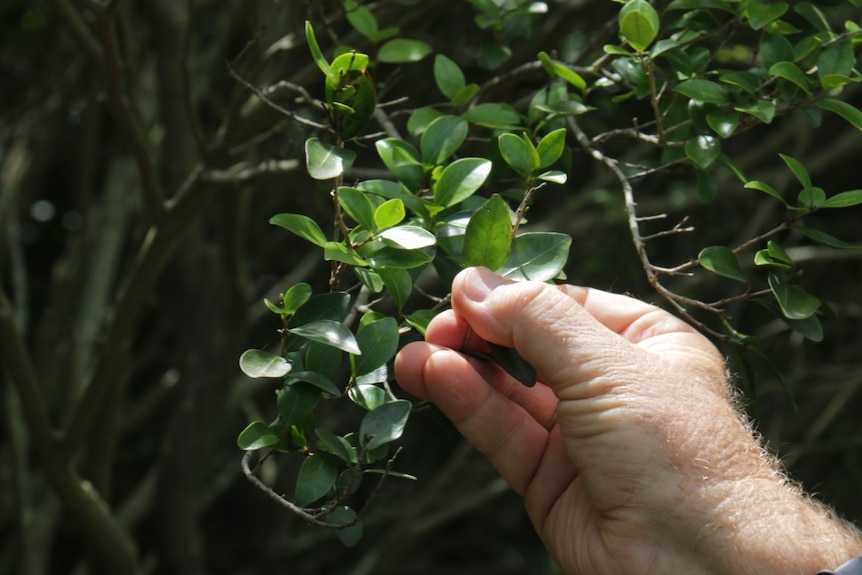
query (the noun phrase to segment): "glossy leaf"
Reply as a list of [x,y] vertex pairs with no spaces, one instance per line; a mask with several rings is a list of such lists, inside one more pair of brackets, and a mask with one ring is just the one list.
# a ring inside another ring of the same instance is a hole
[[512,279],[524,280],[547,281],[558,276],[567,262],[569,250],[571,243],[571,237],[565,234],[550,232],[532,232],[519,235],[513,240],[510,254],[505,263],[496,272]]
[[[286,382],[289,384],[299,381],[308,383],[333,396],[341,396],[342,390],[332,382],[330,378],[322,374],[315,371],[298,371],[291,372]],[[329,349],[336,349],[330,346]]]
[[346,352],[354,354],[362,353],[351,330],[339,322],[326,319],[321,319],[299,326],[289,328],[288,332],[318,343],[326,344]]
[[367,413],[360,424],[359,437],[366,450],[371,450],[384,445],[399,438],[402,434],[410,414],[412,406],[411,402],[404,400],[397,400],[382,405]]
[[323,54],[316,39],[311,22],[307,21],[305,23],[305,30],[306,38],[313,60],[320,70],[324,73],[327,78],[334,78],[335,75],[330,66],[328,61]]
[[385,243],[385,244],[407,250],[413,250],[425,248],[435,245],[436,241],[436,237],[425,229],[414,225],[404,225],[389,228],[379,233],[377,237]]
[[550,132],[541,139],[537,147],[537,152],[539,156],[539,162],[538,169],[545,168],[556,162],[561,156],[565,148],[567,128],[561,128]]
[[770,124],[774,118],[776,110],[776,105],[774,101],[758,100],[751,104],[741,105],[734,108],[737,111],[748,114],[755,117],[766,124]]
[[341,350],[327,345],[315,343],[311,343],[307,346],[304,364],[304,369],[314,372],[331,380],[337,374],[342,358],[342,354]]
[[745,183],[744,187],[748,189],[753,189],[764,192],[773,197],[779,200],[786,205],[786,202],[778,191],[768,184],[764,182],[760,181],[750,181]]
[[561,63],[553,61],[546,52],[542,51],[538,53],[538,58],[542,64],[546,72],[553,78],[557,77],[561,78],[573,86],[580,90],[585,90],[587,86],[586,81],[578,73]]
[[494,195],[475,211],[470,219],[465,231],[463,251],[466,266],[483,266],[493,270],[498,269],[506,260],[510,251],[512,239],[513,227],[508,207],[505,201],[498,194]]
[[399,269],[410,269],[420,267],[432,261],[435,256],[423,250],[409,250],[398,248],[385,247],[375,252],[369,256],[369,263],[372,267],[377,268],[387,267]]
[[406,211],[403,201],[399,199],[391,199],[378,206],[373,215],[374,222],[377,229],[385,229],[398,224],[406,217]]
[[316,222],[309,217],[299,214],[282,213],[272,217],[269,221],[269,223],[279,226],[320,247],[324,247],[327,242],[326,237]]
[[557,170],[551,170],[541,173],[536,176],[537,179],[551,183],[563,185],[567,182],[567,173]]
[[338,188],[338,201],[343,210],[355,221],[367,230],[374,230],[374,206],[366,193],[355,188],[345,187]]
[[289,373],[293,367],[291,363],[284,358],[280,356],[267,351],[254,349],[249,349],[242,354],[239,361],[239,365],[241,369],[248,377],[255,378],[279,378],[283,377]]
[[410,144],[400,139],[394,138],[386,138],[375,142],[375,146],[381,159],[386,167],[394,176],[411,190],[417,190],[423,186],[424,180],[424,172],[418,151]]
[[439,165],[456,152],[466,138],[469,126],[466,120],[460,117],[447,115],[434,119],[425,129],[420,142],[420,151],[423,163]]
[[700,100],[707,103],[722,105],[728,104],[728,90],[716,82],[700,79],[691,79],[679,83],[673,90],[688,97]]
[[276,401],[280,418],[287,425],[295,425],[308,415],[312,413],[320,398],[320,390],[313,386],[302,382],[298,382],[290,385],[287,385],[277,391],[276,396]]
[[620,34],[635,50],[642,52],[655,40],[659,30],[659,14],[646,0],[628,0],[620,12],[618,17]]
[[698,256],[698,260],[701,266],[710,271],[719,275],[745,283],[747,279],[743,273],[736,255],[731,249],[724,246],[714,246],[703,249]]
[[787,283],[782,280],[775,274],[770,274],[769,279],[770,288],[778,303],[784,316],[789,319],[794,320],[800,320],[805,319],[813,315],[821,305],[821,301],[797,285]]
[[261,449],[275,445],[279,442],[279,436],[265,423],[260,421],[256,421],[249,424],[239,435],[237,439],[237,445],[240,449],[248,451]]
[[699,167],[704,169],[710,166],[721,154],[721,146],[720,142],[717,138],[706,135],[701,135],[687,141],[684,148],[686,156],[694,162]]
[[841,192],[830,197],[820,206],[824,208],[844,208],[862,204],[862,189]]
[[816,102],[815,104],[818,108],[832,112],[839,115],[852,125],[858,130],[862,131],[862,111],[848,103],[840,100],[830,99],[824,99]]
[[409,133],[414,136],[419,136],[425,131],[432,121],[444,115],[439,111],[430,107],[423,107],[413,111],[408,120],[407,127]]
[[368,411],[372,411],[390,400],[389,394],[381,386],[370,384],[356,384],[349,389],[348,394],[350,398],[354,403]]
[[733,110],[718,110],[706,114],[706,120],[709,126],[714,130],[716,134],[722,138],[728,138],[733,135],[740,122],[740,114]]
[[533,170],[540,168],[540,158],[536,148],[528,137],[518,135],[511,133],[504,133],[499,137],[498,141],[500,153],[507,164],[519,174],[524,177],[529,177]]
[[351,265],[360,267],[369,265],[369,262],[364,259],[352,248],[341,242],[327,242],[324,247],[324,259],[327,261],[339,261]]
[[448,207],[459,203],[472,195],[484,184],[490,173],[492,166],[492,162],[483,158],[462,158],[454,162],[445,168],[433,188],[433,197],[436,204],[444,207]]
[[784,2],[767,3],[756,1],[747,4],[746,14],[752,29],[759,30],[771,22],[779,18],[787,12],[789,5]]
[[760,250],[755,254],[754,263],[757,265],[770,265],[780,267],[786,269],[790,269],[795,266],[794,262],[782,247],[773,240],[768,240],[766,249]]
[[435,56],[434,67],[434,76],[437,87],[450,101],[456,98],[459,94],[466,86],[466,81],[463,73],[459,66],[452,60],[445,55],[439,54]]
[[305,143],[306,164],[309,175],[314,179],[323,180],[333,179],[341,175],[351,167],[357,155],[351,150],[333,145],[322,141],[317,138],[309,138]]
[[853,70],[856,60],[852,44],[848,38],[837,42],[822,51],[817,60],[817,73],[822,85],[826,89],[831,89],[825,81],[829,76],[841,76],[846,77],[850,75]]
[[377,56],[378,61],[382,63],[404,63],[420,61],[432,52],[431,46],[427,43],[416,40],[399,38],[390,40],[380,47]]
[[333,487],[337,478],[337,467],[322,455],[312,454],[305,459],[300,467],[296,481],[294,504],[300,507],[305,507],[326,495]]
[[303,305],[308,302],[312,295],[312,287],[306,283],[301,282],[291,286],[283,297],[283,310],[286,314],[291,315]]
[[789,81],[796,85],[806,93],[810,93],[810,89],[808,80],[804,73],[793,63],[788,61],[784,61],[773,64],[769,69],[767,73],[771,76],[777,76]]
[[370,372],[385,364],[393,358],[397,349],[400,336],[397,321],[392,317],[385,317],[369,323],[360,325],[356,334],[356,341],[363,354],[351,356],[351,371],[354,379]]

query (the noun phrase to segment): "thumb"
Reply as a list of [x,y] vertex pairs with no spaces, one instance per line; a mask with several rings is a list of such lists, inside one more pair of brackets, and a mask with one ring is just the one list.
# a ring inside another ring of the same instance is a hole
[[[635,380],[645,352],[604,325],[586,310],[572,293],[551,285],[538,282],[515,282],[497,275],[484,268],[470,268],[461,272],[452,283],[452,309],[469,324],[473,332],[485,341],[515,348],[521,356],[537,369],[540,380],[554,388],[559,397],[569,399],[583,398],[583,393],[593,396],[609,391],[606,385]],[[584,382],[594,384],[585,390]]]

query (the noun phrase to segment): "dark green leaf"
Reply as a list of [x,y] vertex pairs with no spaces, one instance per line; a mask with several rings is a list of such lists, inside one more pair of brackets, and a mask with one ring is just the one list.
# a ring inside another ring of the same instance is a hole
[[390,397],[386,390],[379,386],[371,384],[358,384],[351,387],[348,392],[350,399],[356,404],[368,411],[372,411],[390,400]]
[[240,449],[248,451],[256,450],[274,445],[279,442],[279,436],[266,423],[259,421],[255,421],[248,425],[239,435],[237,439],[237,445]]
[[319,389],[309,384],[300,382],[285,386],[277,391],[277,405],[280,418],[287,425],[295,425],[304,418],[312,413],[320,398],[321,394]]
[[498,140],[500,153],[507,164],[519,174],[524,177],[529,177],[533,171],[539,168],[540,162],[540,158],[536,148],[528,137],[518,135],[511,133],[503,133]]
[[394,356],[397,349],[400,336],[397,321],[392,317],[385,317],[369,323],[360,325],[357,331],[356,340],[363,355],[350,356],[353,377],[356,378],[372,371],[385,364]]
[[301,466],[297,477],[294,504],[300,507],[305,507],[329,493],[335,484],[337,477],[337,467],[323,456],[316,454],[312,454],[305,459]]
[[413,286],[413,281],[410,273],[403,269],[385,268],[380,268],[378,272],[395,303],[400,311],[407,301],[411,294]]
[[361,540],[363,532],[363,525],[361,521],[354,522],[356,518],[355,512],[347,506],[342,506],[334,509],[325,516],[325,520],[330,523],[336,524],[353,523],[348,527],[340,528],[335,531],[336,537],[347,547],[353,547]]
[[519,127],[521,123],[521,118],[517,112],[509,105],[497,103],[485,103],[472,107],[461,116],[470,123],[494,129],[514,129]]
[[693,161],[697,166],[704,169],[708,167],[718,158],[721,153],[721,145],[719,140],[714,137],[706,135],[701,135],[687,141],[684,148],[687,157]]
[[537,151],[540,159],[538,168],[546,168],[558,160],[564,151],[567,131],[565,127],[550,132],[541,139],[537,147]]
[[306,350],[305,360],[304,364],[305,369],[312,371],[331,379],[335,376],[338,371],[342,358],[342,354],[341,350],[327,345],[315,343],[310,343]]
[[319,441],[319,445],[326,451],[340,458],[349,464],[354,464],[358,463],[358,457],[355,448],[345,439],[324,428],[319,428],[314,431]]
[[439,179],[433,186],[433,193],[434,201],[438,206],[450,207],[463,201],[472,195],[483,185],[490,173],[492,166],[492,162],[483,158],[462,158],[452,163],[444,169]]
[[409,401],[397,400],[382,405],[365,415],[360,425],[359,436],[362,443],[366,450],[371,450],[384,445],[399,438],[402,434],[410,413],[412,405]]
[[696,169],[697,181],[697,186],[698,196],[701,201],[705,203],[711,202],[717,194],[718,190],[718,186],[716,180],[708,170]]
[[431,262],[434,258],[433,253],[429,253],[423,250],[408,250],[399,248],[385,247],[375,252],[369,256],[369,263],[374,269],[386,267],[401,269],[410,269],[420,267]]
[[821,109],[833,112],[837,114],[846,120],[858,130],[862,131],[862,111],[848,103],[840,100],[830,99],[824,99],[816,102],[816,106]]
[[688,97],[697,99],[707,103],[722,105],[727,104],[728,100],[728,94],[727,90],[719,84],[708,80],[696,79],[681,81],[673,90]]
[[471,83],[463,88],[451,101],[452,105],[458,107],[463,106],[469,103],[478,95],[481,90],[480,86],[474,83]]
[[351,167],[357,156],[354,151],[332,145],[315,138],[309,138],[306,142],[305,148],[307,169],[312,178],[320,180],[332,179],[342,175],[345,171]]
[[768,3],[756,1],[751,2],[747,5],[746,14],[752,29],[759,30],[771,22],[781,17],[788,10],[789,6],[786,2],[782,2]]
[[324,247],[324,259],[327,261],[337,261],[360,267],[369,265],[369,262],[358,255],[355,250],[341,242],[327,242]]
[[384,63],[404,63],[420,61],[433,51],[431,46],[424,42],[416,40],[398,38],[386,42],[379,50],[377,56],[379,62]]
[[[287,383],[290,384],[299,381],[308,383],[333,396],[341,396],[342,390],[332,382],[330,378],[320,373],[313,371],[300,371],[298,372],[292,372],[287,379]],[[328,349],[337,349],[331,347]]]
[[394,138],[386,138],[375,142],[375,146],[382,161],[389,171],[402,183],[412,190],[419,190],[424,185],[424,172],[419,155],[415,148],[405,141]]
[[717,110],[706,114],[706,120],[709,126],[722,138],[728,138],[732,136],[739,124],[740,116],[738,112],[731,110]]
[[421,156],[424,163],[435,165],[443,164],[450,156],[456,152],[466,138],[469,127],[467,121],[459,117],[446,115],[437,118],[429,124],[422,135],[420,146]]
[[746,105],[741,105],[734,108],[737,111],[751,115],[757,118],[765,124],[770,124],[774,117],[776,110],[776,105],[774,101],[758,100],[753,103]]
[[816,315],[812,315],[804,319],[796,320],[784,318],[787,324],[795,331],[807,339],[817,343],[822,342],[824,338],[824,333],[822,325],[819,319]]
[[411,114],[407,124],[407,128],[410,134],[414,136],[419,136],[424,132],[433,120],[442,116],[443,114],[439,111],[433,108],[427,107],[417,109]]
[[824,80],[830,76],[836,75],[846,77],[850,75],[853,70],[856,59],[851,41],[848,39],[843,39],[833,44],[821,52],[817,61],[817,73],[824,88],[830,89]]
[[451,59],[439,53],[435,58],[434,65],[434,77],[438,88],[450,101],[456,98],[466,85],[465,77],[459,66]]
[[499,194],[495,194],[474,212],[467,226],[464,238],[464,257],[466,266],[483,266],[493,270],[498,269],[506,260],[510,251],[512,239],[513,227],[508,206]]
[[519,235],[513,240],[511,252],[505,263],[496,272],[507,277],[522,280],[547,281],[558,276],[567,262],[569,250],[571,243],[571,237],[565,234],[550,232],[532,232]]
[[321,319],[299,326],[289,328],[288,332],[318,343],[326,344],[352,354],[360,354],[361,352],[354,336],[350,330],[340,322],[325,319]]
[[805,319],[813,315],[821,305],[820,300],[795,284],[790,284],[786,283],[774,274],[769,274],[769,285],[785,317],[792,320],[800,320]]
[[374,212],[375,208],[368,196],[368,194],[355,188],[345,187],[340,187],[338,190],[338,197],[339,203],[346,213],[365,229],[370,231],[374,229]]
[[747,283],[747,279],[743,273],[736,255],[731,249],[724,246],[712,246],[702,250],[698,256],[698,260],[701,266],[710,271],[719,275],[745,283]]
[[406,314],[404,317],[405,324],[406,323],[424,337],[428,325],[433,318],[438,314],[433,310],[418,310],[410,314]]
[[773,64],[768,71],[769,75],[780,77],[791,82],[799,87],[806,93],[810,93],[809,83],[804,73],[794,64],[788,61],[784,61]]
[[804,189],[812,188],[812,181],[805,167],[797,160],[785,154],[778,154],[791,170]]
[[292,368],[292,364],[281,356],[263,350],[249,349],[242,354],[239,361],[240,368],[246,375],[252,378],[281,378],[288,374]]
[[821,230],[810,228],[803,226],[794,227],[807,237],[823,245],[839,249],[862,249],[862,244],[856,243],[852,243],[841,240]]
[[327,239],[318,225],[315,221],[308,217],[300,214],[295,214],[283,213],[272,217],[268,222],[286,229],[308,241],[320,247],[324,247],[327,242]]

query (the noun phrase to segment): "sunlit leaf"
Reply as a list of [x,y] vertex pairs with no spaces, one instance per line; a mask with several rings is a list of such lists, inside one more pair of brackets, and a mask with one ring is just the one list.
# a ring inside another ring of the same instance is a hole
[[540,158],[536,148],[528,137],[518,135],[511,133],[505,133],[499,136],[498,142],[500,153],[507,164],[519,174],[524,177],[528,177],[532,172],[540,167]]
[[420,146],[421,157],[424,163],[436,165],[441,164],[448,158],[456,152],[466,138],[469,127],[467,121],[459,117],[446,115],[437,118],[428,125],[422,135]]
[[546,168],[558,160],[564,151],[567,131],[564,127],[550,132],[543,137],[539,142],[537,149],[539,157],[539,163],[538,168]]
[[474,194],[485,182],[490,173],[492,166],[492,161],[482,158],[462,158],[447,166],[434,186],[433,191],[434,202],[438,205],[448,207],[459,203]]
[[404,63],[420,61],[432,52],[432,47],[428,44],[422,41],[400,38],[396,38],[385,43],[379,50],[377,56],[378,61],[382,63]]
[[412,293],[413,283],[412,277],[408,271],[402,269],[386,268],[382,268],[377,271],[400,311]]
[[862,189],[857,189],[838,193],[828,198],[821,206],[824,208],[843,208],[862,204]]
[[379,233],[377,237],[389,245],[408,250],[420,249],[433,246],[436,242],[436,237],[425,229],[414,225],[404,225],[389,228]]
[[722,110],[707,113],[706,118],[708,125],[722,138],[728,138],[732,136],[739,124],[740,116],[738,112],[731,110]]
[[463,247],[466,266],[482,266],[495,270],[501,266],[509,255],[512,239],[513,228],[507,203],[497,194],[495,194],[473,213],[466,228]]
[[513,240],[510,254],[505,263],[496,272],[502,275],[519,280],[547,281],[558,276],[567,262],[569,250],[571,243],[571,237],[565,234],[550,232],[531,232],[519,235]]
[[310,138],[306,141],[305,148],[307,169],[312,178],[323,180],[333,179],[341,175],[351,167],[357,155],[351,150],[333,145],[322,141],[317,138]]
[[776,105],[774,101],[758,100],[751,104],[736,106],[734,110],[751,115],[755,117],[766,124],[770,124],[774,118],[776,110]]
[[283,377],[289,373],[293,367],[291,363],[284,358],[280,356],[264,350],[250,349],[244,352],[241,356],[239,362],[240,369],[248,376],[252,378],[279,378]]
[[345,326],[339,322],[326,319],[320,319],[303,325],[289,328],[289,332],[314,342],[325,344],[342,350],[352,354],[361,354],[360,349],[352,332]]
[[399,199],[391,199],[378,206],[373,215],[373,219],[377,229],[385,229],[398,224],[405,218],[406,214],[405,207],[403,201]]
[[320,247],[324,247],[327,242],[327,239],[318,225],[315,221],[308,217],[300,214],[293,214],[283,213],[272,217],[268,223],[282,227]]

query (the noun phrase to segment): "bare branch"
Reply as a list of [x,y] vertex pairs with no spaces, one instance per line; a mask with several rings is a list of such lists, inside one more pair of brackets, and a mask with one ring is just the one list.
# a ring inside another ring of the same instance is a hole
[[285,160],[267,160],[254,165],[248,162],[241,162],[224,170],[208,170],[202,173],[201,179],[204,183],[220,186],[244,186],[264,181],[278,179],[295,173],[302,167],[302,163],[294,158]]

